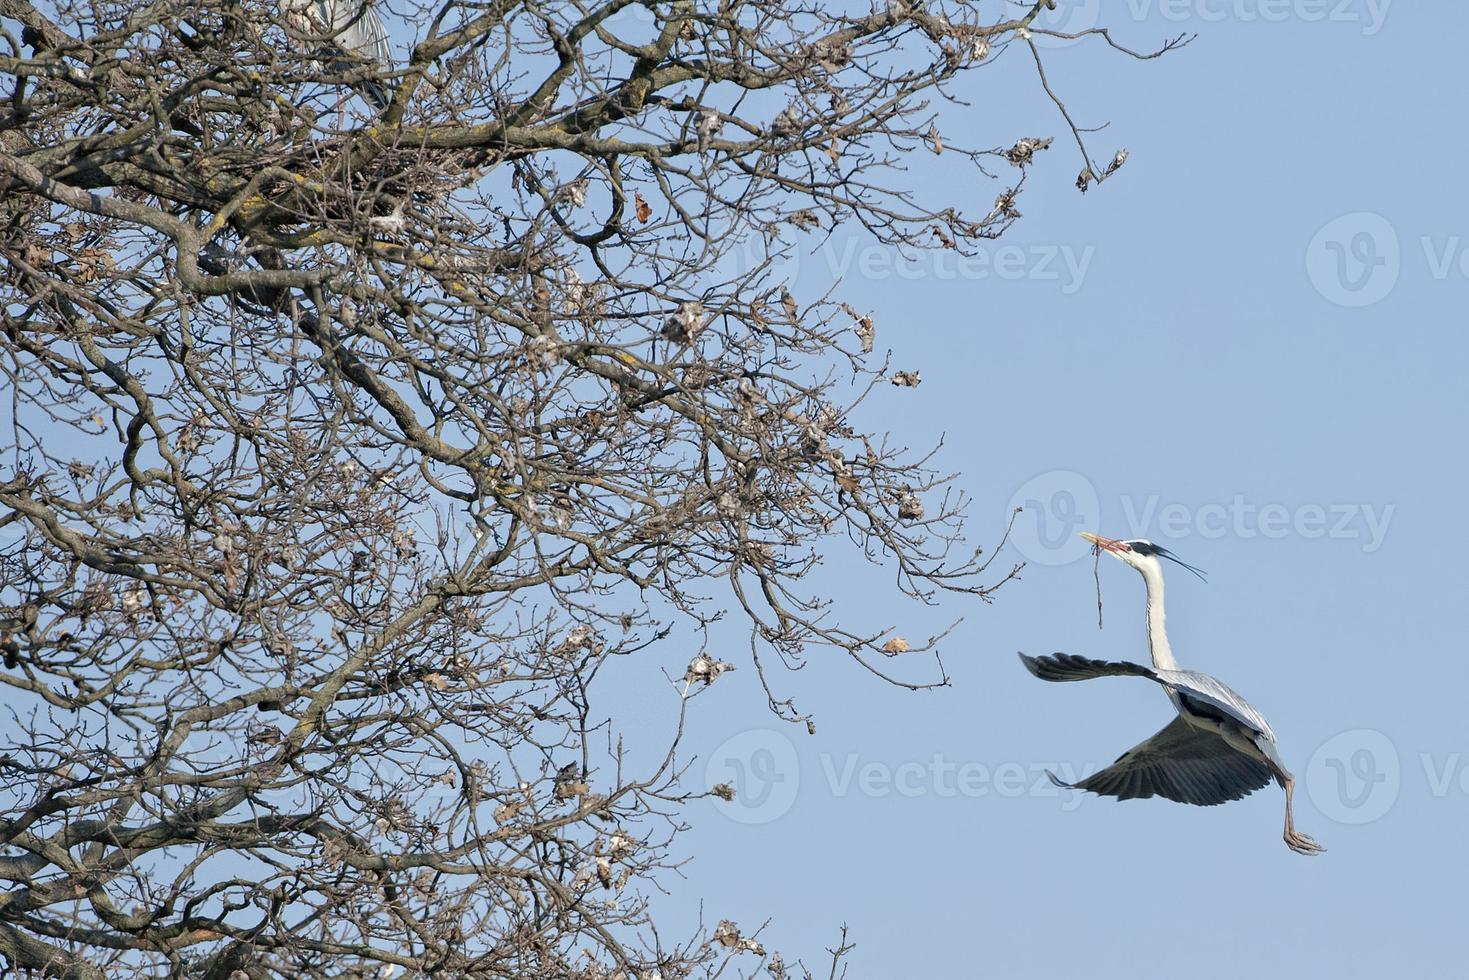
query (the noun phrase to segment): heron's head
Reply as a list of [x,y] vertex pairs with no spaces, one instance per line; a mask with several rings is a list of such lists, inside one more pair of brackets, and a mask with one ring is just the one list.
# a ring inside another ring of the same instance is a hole
[[1082,531],[1080,536],[1099,550],[1110,554],[1141,572],[1154,571],[1161,575],[1161,564],[1159,559],[1166,559],[1185,568],[1203,580],[1207,581],[1202,570],[1184,562],[1165,548],[1144,539],[1115,540]]

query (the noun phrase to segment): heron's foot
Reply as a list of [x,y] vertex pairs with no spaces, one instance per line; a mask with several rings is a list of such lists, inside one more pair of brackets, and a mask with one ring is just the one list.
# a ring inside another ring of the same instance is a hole
[[1290,829],[1284,833],[1284,841],[1291,850],[1297,853],[1310,856],[1324,852],[1325,848],[1320,845],[1307,835]]

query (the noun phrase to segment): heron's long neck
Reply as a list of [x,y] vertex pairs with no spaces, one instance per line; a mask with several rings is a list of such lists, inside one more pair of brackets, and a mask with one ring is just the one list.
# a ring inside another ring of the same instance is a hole
[[1178,665],[1172,653],[1165,629],[1164,585],[1161,573],[1157,568],[1149,568],[1141,571],[1146,584],[1147,594],[1146,606],[1147,634],[1152,662],[1154,667],[1161,670],[1176,670]]

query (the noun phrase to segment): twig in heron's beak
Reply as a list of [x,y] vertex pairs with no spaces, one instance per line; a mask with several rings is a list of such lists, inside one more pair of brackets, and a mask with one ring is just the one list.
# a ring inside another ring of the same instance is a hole
[[1103,627],[1103,609],[1099,569],[1100,565],[1100,561],[1101,549],[1099,545],[1094,544],[1092,550],[1095,557],[1094,568],[1094,577],[1096,585],[1098,618],[1098,625],[1100,631]]

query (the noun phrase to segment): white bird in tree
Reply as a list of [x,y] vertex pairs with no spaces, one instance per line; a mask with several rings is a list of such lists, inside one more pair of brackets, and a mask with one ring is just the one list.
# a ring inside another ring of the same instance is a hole
[[1294,851],[1311,856],[1325,850],[1310,837],[1293,829],[1292,799],[1295,779],[1284,765],[1277,750],[1275,734],[1263,716],[1226,685],[1207,674],[1179,669],[1165,633],[1163,574],[1159,558],[1169,559],[1202,577],[1201,571],[1181,561],[1166,549],[1145,540],[1118,541],[1083,532],[1082,537],[1140,572],[1147,587],[1146,621],[1152,668],[1128,662],[1105,662],[1067,654],[1038,657],[1020,656],[1025,666],[1036,676],[1046,681],[1077,681],[1106,676],[1140,676],[1164,687],[1179,716],[1153,736],[1126,752],[1111,766],[1072,785],[1049,775],[1059,785],[1123,799],[1158,797],[1205,807],[1239,799],[1267,785],[1273,777],[1285,792],[1284,843]]
[[[375,0],[281,0],[280,7],[286,25],[309,42],[324,46],[323,63],[328,70],[344,71],[363,66],[386,68],[392,63],[392,51],[385,26],[374,8]],[[390,92],[379,80],[369,78],[357,84],[360,93],[380,111],[390,103]]]

